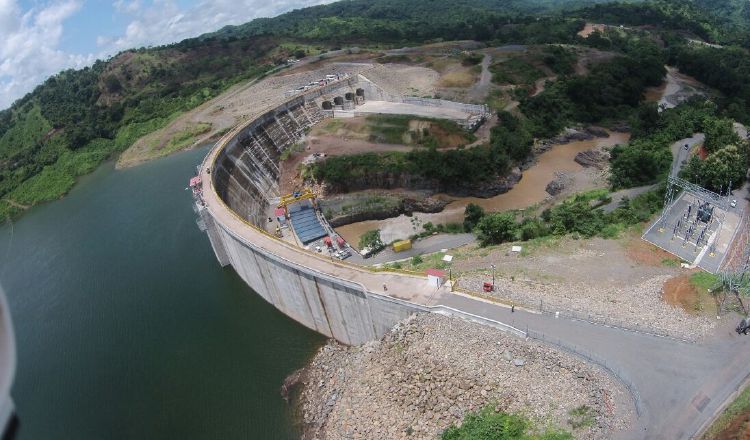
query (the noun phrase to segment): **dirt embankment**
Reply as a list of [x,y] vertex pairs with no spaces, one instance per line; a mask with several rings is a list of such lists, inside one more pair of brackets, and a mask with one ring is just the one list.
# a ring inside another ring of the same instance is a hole
[[332,342],[321,349],[304,373],[301,407],[306,439],[435,439],[450,425],[459,423],[467,413],[492,404],[499,411],[523,413],[540,427],[552,426],[573,431],[577,438],[608,439],[616,432],[627,427],[632,418],[632,401],[622,385],[600,369],[549,346],[505,334],[496,329],[434,314],[422,314],[410,318],[399,324],[380,341],[375,341],[360,347],[348,347]]

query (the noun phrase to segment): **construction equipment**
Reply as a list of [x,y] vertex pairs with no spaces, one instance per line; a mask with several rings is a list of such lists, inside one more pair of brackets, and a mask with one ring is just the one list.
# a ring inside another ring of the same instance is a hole
[[304,200],[311,199],[314,207],[316,206],[315,198],[316,200],[317,195],[308,188],[306,188],[301,192],[296,192],[281,197],[280,201],[277,207],[285,209],[285,214],[288,218],[288,205]]
[[405,251],[411,249],[412,245],[411,240],[404,240],[400,241],[397,241],[393,243],[393,250],[396,252],[400,252]]

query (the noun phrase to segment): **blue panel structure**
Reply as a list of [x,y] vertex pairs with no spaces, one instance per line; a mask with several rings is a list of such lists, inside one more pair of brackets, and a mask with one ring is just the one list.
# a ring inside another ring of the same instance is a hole
[[305,201],[293,204],[288,207],[291,218],[292,225],[296,234],[302,243],[305,245],[328,235],[318,219],[314,209],[309,201]]

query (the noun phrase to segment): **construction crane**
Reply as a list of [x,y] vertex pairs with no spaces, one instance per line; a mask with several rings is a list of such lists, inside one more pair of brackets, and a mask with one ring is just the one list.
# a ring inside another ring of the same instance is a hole
[[288,205],[304,200],[311,199],[314,207],[316,205],[315,200],[317,196],[313,191],[306,187],[302,192],[296,192],[281,197],[280,201],[277,207],[285,209],[285,214],[288,218]]

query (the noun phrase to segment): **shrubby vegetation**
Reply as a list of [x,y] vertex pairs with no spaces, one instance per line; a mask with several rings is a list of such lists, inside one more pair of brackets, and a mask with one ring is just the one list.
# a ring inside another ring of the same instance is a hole
[[369,249],[371,253],[376,253],[384,248],[385,246],[381,239],[379,230],[371,230],[366,232],[360,237],[358,245],[360,250]]
[[547,430],[541,433],[536,433],[532,423],[526,418],[520,415],[506,413],[497,411],[490,405],[475,413],[470,413],[465,416],[460,427],[452,426],[445,430],[441,436],[441,440],[573,440],[573,436],[568,432],[560,430]]
[[494,180],[499,176],[506,175],[512,164],[525,160],[531,152],[533,140],[525,121],[509,113],[501,113],[499,117],[502,123],[492,128],[490,145],[482,145],[471,148],[438,151],[434,145],[424,148],[417,148],[409,152],[368,153],[329,157],[324,161],[315,163],[309,166],[308,175],[319,182],[326,182],[344,193],[356,182],[366,178],[372,179],[377,176],[383,176],[383,182],[393,180],[384,178],[402,175],[409,175],[428,181],[434,182],[442,188],[464,187]]
[[617,208],[608,213],[600,207],[611,202],[607,190],[597,190],[573,196],[557,206],[544,210],[539,217],[527,218],[518,221],[512,212],[485,214],[473,229],[481,245],[485,246],[514,241],[525,241],[546,236],[574,234],[588,238],[596,236],[607,238],[615,237],[628,226],[646,221],[661,208],[663,200],[663,189],[642,194],[630,200],[625,198]]
[[[447,138],[451,136],[458,136],[467,144],[473,142],[476,138],[474,134],[465,130],[455,122],[451,120],[410,116],[412,115],[371,115],[366,117],[368,128],[370,132],[369,142],[396,144],[414,144],[426,147],[444,148],[450,146]],[[417,131],[411,129],[410,125],[411,121],[420,121],[429,122],[430,127]],[[407,143],[405,137],[409,139]]]
[[550,85],[539,95],[522,100],[520,108],[531,123],[533,135],[540,137],[552,137],[573,122],[596,123],[609,120],[627,119],[638,106],[647,87],[660,85],[666,72],[659,58],[646,57],[637,59],[627,56],[620,56],[608,62],[599,64],[593,67],[587,76],[574,76],[556,81]]
[[713,190],[726,189],[730,180],[735,188],[744,183],[748,162],[748,147],[746,142],[740,140],[734,132],[731,120],[718,116],[719,111],[716,105],[699,97],[672,109],[658,113],[654,104],[643,104],[632,121],[633,135],[629,145],[614,147],[611,152],[612,158],[610,182],[614,188],[625,188],[654,183],[664,179],[669,172],[672,162],[671,145],[680,139],[690,137],[695,133],[703,132],[707,135],[704,147],[709,156],[705,161],[694,155],[682,172],[682,177]]
[[[533,137],[550,137],[572,122],[605,123],[640,116],[639,104],[646,87],[660,83],[665,61],[726,94],[713,115],[750,123],[750,66],[748,20],[750,8],[737,1],[673,0],[605,4],[565,14],[556,14],[562,6],[588,6],[600,0],[569,2],[558,0],[513,0],[505,3],[488,0],[431,1],[427,0],[355,0],[307,8],[270,19],[262,19],[163,47],[135,49],[80,70],[69,70],[54,76],[0,114],[0,219],[18,210],[18,206],[55,198],[67,191],[78,176],[131,144],[139,137],[161,127],[186,110],[192,109],[241,80],[262,76],[288,58],[354,45],[398,47],[452,39],[481,41],[489,45],[516,44],[583,44],[620,53],[619,57],[592,67],[589,76],[571,76],[575,53],[561,46],[546,47],[541,54],[543,63],[561,77],[538,96],[524,98],[520,108],[526,117],[500,116],[512,128],[496,128],[490,146],[441,153],[428,149],[396,157],[352,159],[355,171],[342,170],[348,163],[325,165],[329,170],[317,174],[334,180],[368,170],[368,166],[396,164],[420,176],[449,185],[493,179],[527,156]],[[635,136],[633,148],[618,150],[615,155],[616,187],[657,181],[667,165],[663,120],[658,116],[652,121],[639,117],[644,134]],[[726,167],[717,177],[703,168],[744,157],[744,147],[722,151],[731,142],[712,136],[718,146],[708,145],[709,153],[717,155],[702,165],[689,167],[692,177],[711,185],[737,171]],[[634,26],[649,25],[657,27],[653,32],[612,29],[582,39],[576,35],[587,19]],[[745,47],[713,48],[685,41],[684,32],[708,41]],[[478,56],[466,55],[463,60],[468,66],[480,62]],[[521,72],[524,82],[539,75],[530,70]],[[720,129],[727,123],[719,121],[715,128]],[[643,169],[640,176],[632,170]]]

